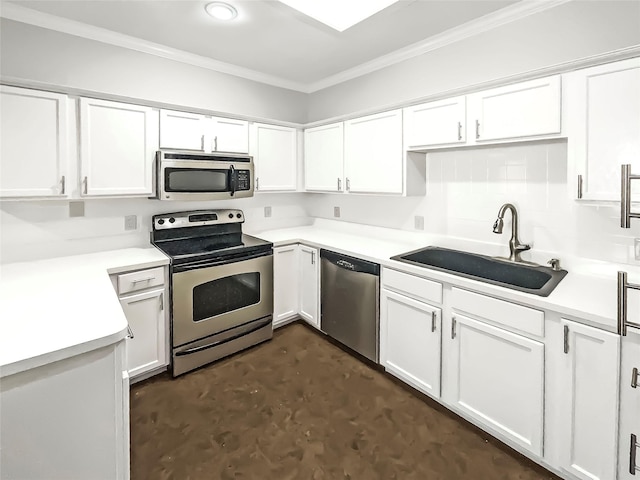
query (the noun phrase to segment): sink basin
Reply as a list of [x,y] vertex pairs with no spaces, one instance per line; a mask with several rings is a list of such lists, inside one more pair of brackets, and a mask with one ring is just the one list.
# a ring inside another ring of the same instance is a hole
[[541,296],[548,296],[566,275],[566,270],[555,271],[547,267],[515,263],[486,256],[438,247],[430,246],[421,249],[391,257],[391,259],[415,265],[422,266],[473,279]]

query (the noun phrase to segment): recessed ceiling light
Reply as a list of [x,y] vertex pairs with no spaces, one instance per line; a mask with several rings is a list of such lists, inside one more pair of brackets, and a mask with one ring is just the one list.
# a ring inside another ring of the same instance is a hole
[[228,4],[221,2],[214,2],[206,5],[205,8],[206,12],[215,19],[228,21],[233,19],[237,17],[238,13],[236,9],[232,6]]
[[399,0],[280,0],[280,2],[285,4],[317,20],[340,32],[341,32],[377,13],[387,7],[397,2]]

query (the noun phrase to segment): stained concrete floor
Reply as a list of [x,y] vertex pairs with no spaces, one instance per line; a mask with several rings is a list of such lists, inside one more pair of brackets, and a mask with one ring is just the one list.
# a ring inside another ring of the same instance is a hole
[[293,324],[276,331],[271,341],[176,379],[165,374],[133,386],[131,392],[131,480],[156,479],[194,480],[241,479],[272,480],[314,479],[389,480],[537,480],[558,478],[477,429],[429,399],[406,388],[389,376],[351,356],[305,325]]

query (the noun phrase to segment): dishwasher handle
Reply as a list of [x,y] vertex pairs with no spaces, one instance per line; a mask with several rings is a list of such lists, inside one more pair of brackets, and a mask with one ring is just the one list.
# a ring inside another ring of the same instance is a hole
[[367,261],[357,258],[341,254],[327,250],[321,249],[320,254],[320,258],[329,262],[340,268],[351,271],[361,273],[365,273],[377,276],[380,276],[380,265],[372,262]]

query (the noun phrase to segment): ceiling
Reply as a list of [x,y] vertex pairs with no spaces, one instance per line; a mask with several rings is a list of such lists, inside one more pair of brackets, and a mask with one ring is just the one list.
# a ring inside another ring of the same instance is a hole
[[394,63],[394,53],[415,49],[416,45],[474,25],[480,25],[524,4],[516,0],[402,0],[343,32],[339,32],[275,0],[226,0],[237,8],[239,15],[235,21],[226,23],[212,19],[205,12],[204,6],[210,2],[197,0],[107,0],[78,1],[74,0],[8,0],[2,2],[5,17],[11,18],[10,9],[34,14],[33,10],[60,17],[77,29],[78,22],[139,39],[169,48],[174,56],[184,53],[241,68],[247,78],[252,72],[269,83],[305,91],[310,91],[364,73],[363,66],[380,64],[382,57],[389,64]]

